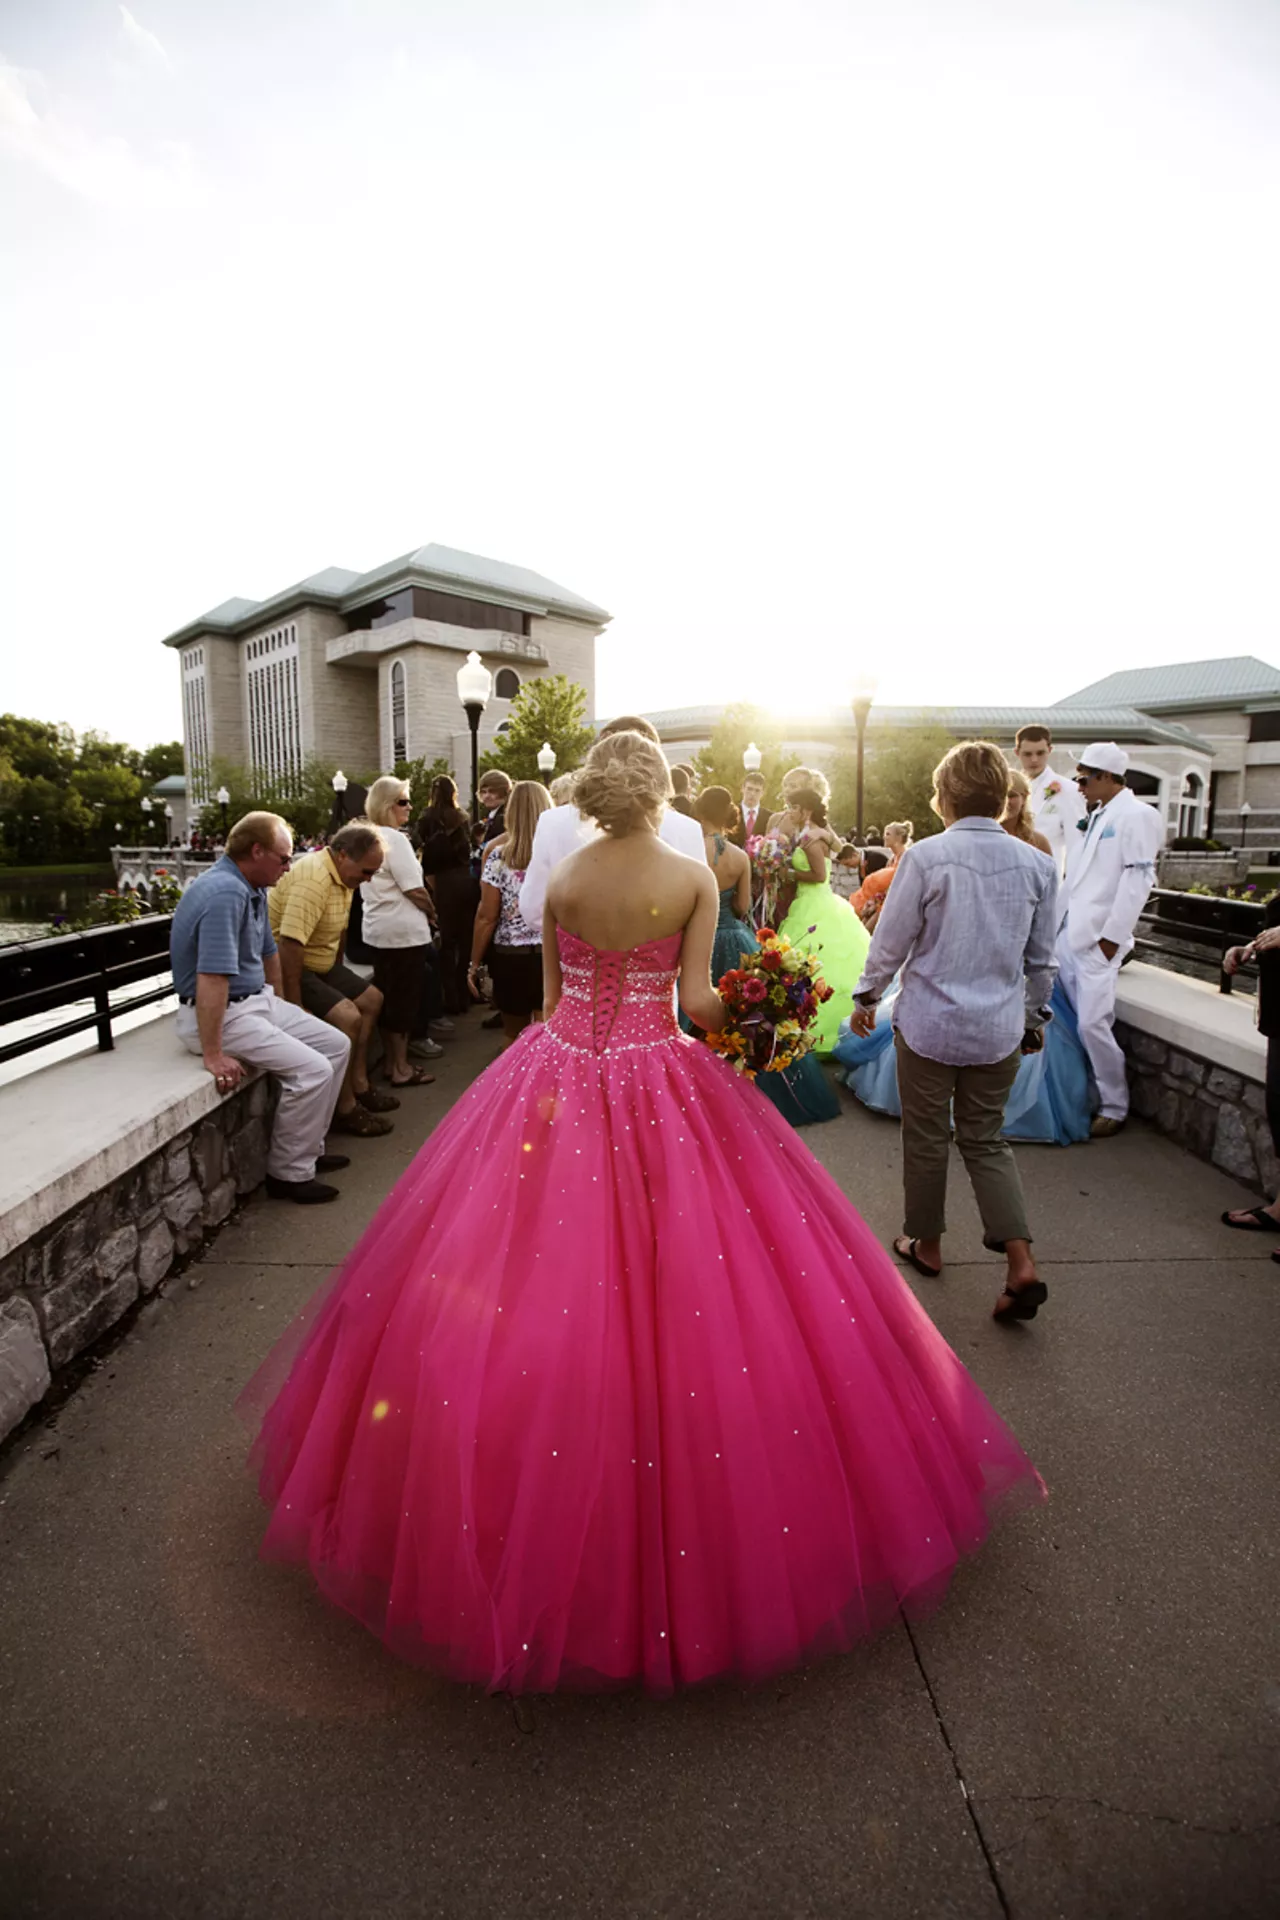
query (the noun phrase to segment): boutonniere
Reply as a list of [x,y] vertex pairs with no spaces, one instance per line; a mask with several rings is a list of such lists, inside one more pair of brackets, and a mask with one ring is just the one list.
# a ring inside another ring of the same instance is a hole
[[1058,796],[1062,790],[1061,783],[1056,780],[1047,784],[1044,790],[1044,798],[1046,799]]
[[1087,832],[1089,823],[1089,815],[1076,820],[1076,825],[1077,831],[1083,833]]

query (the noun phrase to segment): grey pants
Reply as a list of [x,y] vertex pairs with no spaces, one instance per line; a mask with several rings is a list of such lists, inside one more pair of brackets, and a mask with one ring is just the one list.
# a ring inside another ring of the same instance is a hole
[[1030,1239],[1021,1184],[1012,1149],[1001,1134],[1006,1103],[1020,1063],[1020,1049],[998,1063],[978,1066],[948,1066],[914,1053],[898,1032],[895,1037],[902,1131],[905,1204],[904,1233],[913,1238],[931,1240],[945,1233],[945,1208],[952,1107],[957,1145],[966,1164],[988,1241]]

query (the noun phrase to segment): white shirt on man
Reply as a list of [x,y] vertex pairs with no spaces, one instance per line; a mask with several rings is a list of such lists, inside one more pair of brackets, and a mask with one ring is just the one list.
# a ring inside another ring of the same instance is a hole
[[1077,823],[1085,816],[1085,805],[1074,780],[1055,771],[1049,763],[1030,782],[1030,803],[1033,826],[1048,839],[1051,851],[1061,873],[1077,836]]
[[[558,864],[597,836],[599,828],[571,805],[547,810],[538,819],[531,858],[519,896],[520,910],[526,922],[541,928],[551,873]],[[660,829],[660,838],[681,853],[705,863],[704,835],[701,825],[696,819],[667,808]]]
[[763,807],[748,809],[744,803],[741,809],[744,836],[744,840],[748,840],[757,835],[762,834],[767,823],[767,816]]

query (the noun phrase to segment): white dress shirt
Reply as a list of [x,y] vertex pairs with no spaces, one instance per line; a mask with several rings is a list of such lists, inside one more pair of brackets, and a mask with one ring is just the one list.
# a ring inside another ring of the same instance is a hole
[[942,833],[913,844],[900,858],[883,904],[856,995],[860,1001],[878,1001],[895,973],[902,968],[901,990],[894,1011],[894,1025],[913,1052],[943,1064],[983,1066],[1008,1058],[1029,1028],[1042,1025],[1057,971],[1054,944],[1057,915],[1058,877],[1051,857],[1006,833],[996,820],[974,816],[956,822]]
[[1033,826],[1048,839],[1052,853],[1061,872],[1069,850],[1073,850],[1077,832],[1077,822],[1085,816],[1085,804],[1073,779],[1055,772],[1051,765],[1047,765],[1030,783],[1030,805]]
[[[601,829],[570,805],[546,810],[538,819],[530,862],[519,896],[520,911],[526,921],[541,928],[551,873],[558,864],[595,838]],[[700,821],[667,808],[659,830],[661,839],[676,850],[705,864],[704,834]]]

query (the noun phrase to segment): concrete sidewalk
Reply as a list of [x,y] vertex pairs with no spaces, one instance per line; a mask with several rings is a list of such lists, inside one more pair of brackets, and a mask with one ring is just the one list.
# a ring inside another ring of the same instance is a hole
[[[1052,1301],[1034,1326],[1006,1331],[989,1322],[1000,1264],[985,1254],[958,1161],[947,1278],[912,1285],[1046,1475],[1051,1503],[1010,1523],[962,1573],[932,1621],[756,1691],[723,1688],[661,1704],[636,1695],[549,1698],[513,1707],[398,1666],[358,1627],[319,1602],[303,1576],[256,1562],[262,1521],[231,1402],[261,1356],[352,1240],[449,1102],[496,1050],[472,1018],[432,1088],[406,1094],[395,1134],[353,1146],[341,1205],[307,1211],[256,1201],[144,1315],[63,1410],[0,1457],[0,1907],[5,1920],[398,1919],[402,1916],[726,1916],[953,1916],[983,1920],[1217,1920],[1274,1913],[1280,1903],[1280,1590],[1276,1577],[1280,1280],[1267,1239],[1228,1234],[1217,1214],[1247,1197],[1223,1175],[1141,1128],[1084,1148],[1019,1150]],[[886,1238],[900,1222],[897,1128],[849,1105],[844,1118],[805,1137]]]

